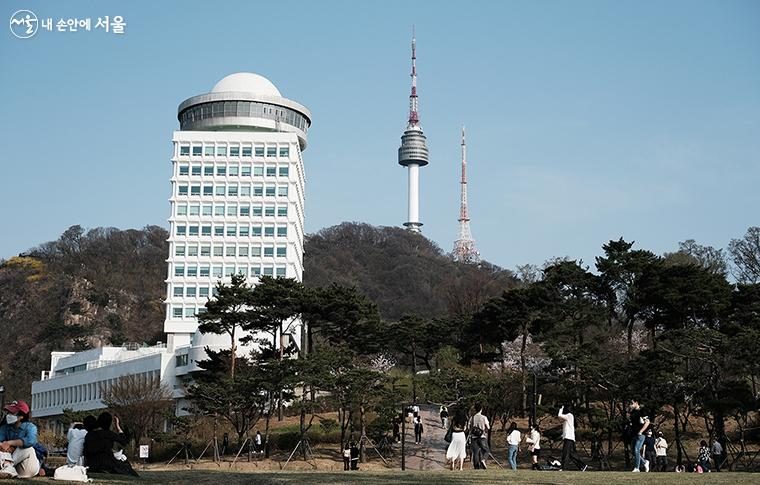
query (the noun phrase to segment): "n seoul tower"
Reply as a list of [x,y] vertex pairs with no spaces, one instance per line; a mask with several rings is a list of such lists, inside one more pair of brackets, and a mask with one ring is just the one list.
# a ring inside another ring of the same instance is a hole
[[428,150],[426,144],[426,138],[420,126],[418,108],[418,99],[416,87],[416,41],[413,32],[411,48],[412,55],[411,86],[411,91],[409,103],[409,117],[406,129],[401,138],[401,145],[398,150],[398,163],[408,168],[408,214],[407,221],[403,224],[408,230],[420,233],[422,224],[419,220],[419,168],[428,164]]

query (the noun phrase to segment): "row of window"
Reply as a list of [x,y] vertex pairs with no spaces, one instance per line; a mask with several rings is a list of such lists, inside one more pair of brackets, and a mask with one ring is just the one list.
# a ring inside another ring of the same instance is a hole
[[286,277],[286,266],[280,266],[275,267],[269,266],[261,267],[257,265],[225,265],[223,268],[221,265],[207,266],[188,265],[186,269],[184,265],[175,265],[174,272],[174,277],[189,276],[187,277],[197,276],[218,278],[229,277],[235,274],[240,274],[247,277],[258,277],[262,275],[271,276],[277,276]]
[[221,164],[192,165],[184,164],[180,164],[179,167],[178,175],[182,176],[186,176],[190,175],[195,176],[245,176],[264,177],[262,176],[273,177],[277,176],[286,177],[289,175],[289,167],[285,165],[278,166],[272,165],[242,165],[244,166]]
[[218,293],[216,287],[202,286],[174,286],[172,293],[174,297],[189,297],[193,298],[197,297],[204,298],[209,298],[209,295],[216,297]]
[[[108,389],[116,383],[119,378],[105,380],[98,382],[77,385],[64,388],[37,393],[33,397],[33,409],[39,409],[57,406],[62,406],[96,400],[100,399],[102,393],[104,389]],[[146,383],[153,379],[158,379],[160,375],[158,371],[151,371],[137,374],[137,378]]]
[[[212,225],[191,225],[177,224],[175,231],[176,236],[212,236],[212,227],[213,229],[213,236],[219,237],[226,236],[257,237],[262,236],[262,226],[258,225],[254,225],[250,226],[246,224],[240,225],[234,224],[210,226]],[[287,225],[281,225],[279,226],[263,226],[263,236],[268,237],[285,237],[287,236]]]
[[[208,245],[196,246],[198,245],[177,245],[175,248],[175,256],[195,256],[208,257],[212,256],[219,257],[223,256],[230,257],[269,257],[287,257],[287,245],[267,246],[263,246],[263,252],[261,245],[235,244],[230,244],[225,246],[217,245],[212,247]],[[206,267],[206,272],[205,276],[208,276],[208,267]],[[201,273],[204,273],[202,268]]]
[[243,197],[248,196],[287,197],[288,193],[288,185],[282,185],[277,186],[273,185],[264,186],[257,184],[252,185],[248,184],[232,184],[228,185],[222,184],[195,185],[179,184],[177,194],[179,196],[215,196],[230,196],[234,197],[239,196]]
[[193,216],[241,216],[245,217],[252,216],[281,217],[286,217],[288,213],[288,205],[269,205],[263,206],[260,204],[243,204],[229,203],[225,205],[224,203],[214,204],[188,204],[180,203],[176,205],[176,216],[184,216],[188,215]]
[[208,143],[203,145],[199,144],[180,144],[180,156],[191,156],[218,157],[252,157],[252,155],[256,157],[289,157],[289,146],[284,146],[270,145],[266,146],[262,145],[244,145],[220,143],[214,144]]
[[217,101],[198,104],[183,110],[178,116],[182,130],[192,129],[194,123],[209,119],[220,117],[226,117],[263,118],[285,123],[298,128],[306,133],[310,123],[307,118],[295,110],[274,104],[256,101]]

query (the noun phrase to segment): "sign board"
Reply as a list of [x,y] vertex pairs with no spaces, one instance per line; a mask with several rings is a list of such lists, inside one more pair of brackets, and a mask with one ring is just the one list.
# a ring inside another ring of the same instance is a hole
[[142,459],[147,459],[149,456],[149,445],[140,445],[139,448],[139,458]]

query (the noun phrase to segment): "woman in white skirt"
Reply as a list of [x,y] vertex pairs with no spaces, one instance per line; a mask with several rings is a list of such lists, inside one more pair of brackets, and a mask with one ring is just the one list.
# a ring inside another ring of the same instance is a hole
[[459,409],[456,413],[451,424],[452,434],[452,438],[446,452],[446,460],[451,462],[451,469],[455,470],[456,461],[459,460],[459,470],[463,470],[463,463],[467,455],[467,451],[465,431],[467,426],[467,418],[463,410]]

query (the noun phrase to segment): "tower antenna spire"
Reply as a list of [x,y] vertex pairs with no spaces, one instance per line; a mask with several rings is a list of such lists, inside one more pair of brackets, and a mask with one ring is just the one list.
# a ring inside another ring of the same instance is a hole
[[412,69],[411,67],[411,86],[409,114],[408,124],[408,128],[419,127],[419,112],[417,90],[416,56],[416,44],[415,29],[413,25],[412,33],[411,52]]
[[458,219],[459,223],[459,237],[455,242],[453,253],[454,258],[458,261],[468,263],[478,263],[480,260],[480,255],[475,246],[475,242],[471,234],[467,198],[467,161],[466,150],[465,127],[462,125],[461,136],[461,172],[460,185],[461,189],[460,194],[460,214]]

